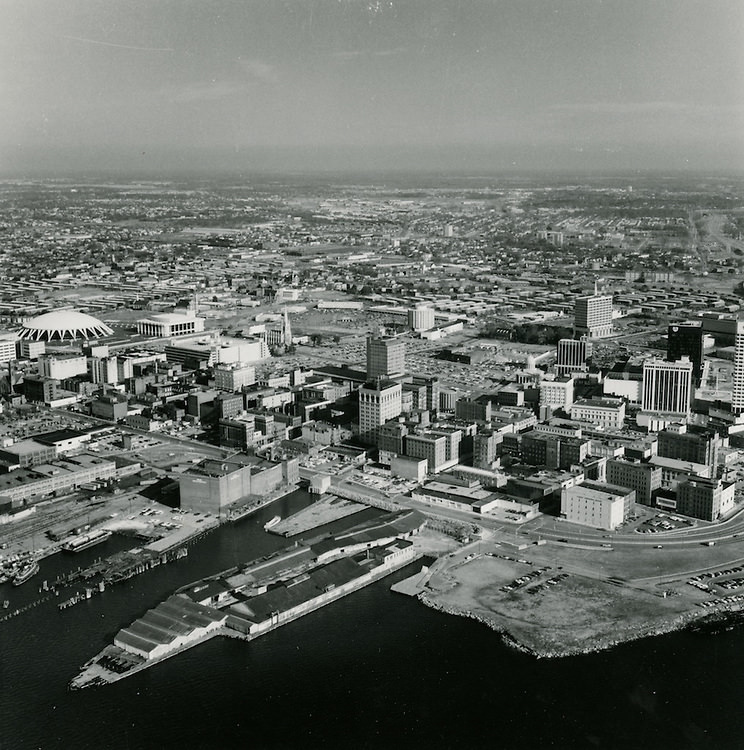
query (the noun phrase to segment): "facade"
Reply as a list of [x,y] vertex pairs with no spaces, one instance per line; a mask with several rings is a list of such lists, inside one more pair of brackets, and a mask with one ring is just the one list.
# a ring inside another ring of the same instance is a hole
[[691,477],[677,485],[677,501],[675,511],[681,514],[708,521],[714,521],[730,512],[734,508],[735,496],[735,484],[718,480],[695,477]]
[[672,325],[668,326],[667,357],[668,361],[676,361],[686,356],[693,362],[693,375],[695,383],[699,386],[703,374],[704,356],[704,334],[702,321],[689,321]]
[[521,435],[521,450],[522,460],[529,465],[540,466],[545,466],[550,469],[569,469],[573,465],[582,463],[588,456],[591,443],[589,440],[570,437],[563,437],[542,433],[534,430]]
[[592,295],[577,298],[575,305],[575,332],[578,337],[584,336],[588,339],[604,338],[612,335],[613,329],[613,299],[611,295]]
[[224,460],[205,459],[179,476],[179,486],[181,509],[220,515],[231,505],[249,495],[265,495],[285,483],[298,480],[298,463],[296,458],[281,462],[273,462],[253,456],[241,456],[237,455]]
[[734,365],[731,409],[734,415],[739,415],[744,413],[744,321],[736,321],[735,334]]
[[580,484],[563,489],[561,493],[561,516],[571,522],[605,530],[614,530],[627,519],[631,512],[632,504],[635,500],[635,492],[627,488],[595,482],[586,481]]
[[30,360],[36,360],[39,356],[45,352],[46,345],[44,341],[38,341],[27,339],[17,341],[17,350],[20,357]]
[[399,416],[402,409],[402,384],[387,380],[380,380],[376,382],[369,382],[359,388],[359,414],[360,438],[374,444],[377,438],[377,430],[386,422]]
[[4,364],[12,360],[16,359],[16,344],[18,337],[14,332],[0,332],[0,364]]
[[408,326],[415,332],[425,331],[434,327],[435,323],[435,310],[425,303],[420,303],[408,311]]
[[405,371],[405,342],[393,337],[378,337],[368,336],[366,350],[367,358],[367,378],[371,379],[379,377],[386,378],[402,375]]
[[699,427],[690,426],[685,424],[672,424],[657,434],[657,454],[664,457],[707,465],[714,473],[717,465],[719,450],[722,442],[719,435]]
[[419,404],[418,408],[425,409],[436,412],[440,407],[440,393],[441,387],[438,378],[432,377],[417,376],[413,375],[413,385],[421,385],[425,387],[426,391],[426,396],[425,405]]
[[116,356],[96,357],[87,358],[87,368],[88,374],[92,382],[99,385],[114,385],[119,382],[118,373],[118,361]]
[[490,401],[475,401],[468,398],[462,398],[457,400],[455,407],[455,414],[456,418],[466,420],[480,422],[490,422],[492,413],[492,405]]
[[220,339],[211,338],[171,345],[165,347],[165,354],[168,362],[180,364],[186,369],[200,369],[220,364],[241,362],[250,363],[269,358],[270,354],[267,343],[262,339],[229,339],[224,337]]
[[215,389],[234,392],[238,391],[245,386],[252,385],[256,382],[255,375],[255,367],[244,363],[221,364],[214,368]]
[[542,380],[540,384],[540,406],[548,406],[554,409],[558,409],[569,410],[573,402],[573,380],[569,377],[564,376],[553,380]]
[[558,341],[555,372],[559,377],[588,371],[587,360],[592,351],[592,344],[585,339],[562,339]]
[[498,456],[500,450],[500,446],[503,441],[503,433],[496,431],[485,431],[475,435],[473,439],[473,466],[480,469],[490,469]]
[[649,506],[654,505],[654,493],[661,488],[662,480],[662,468],[651,464],[612,458],[606,462],[606,478],[608,483],[634,490],[636,494],[636,502]]
[[660,360],[653,360],[643,363],[643,378],[642,411],[684,416],[689,415],[693,390],[692,384],[693,370],[693,365],[689,358],[683,357],[679,362],[668,362]]
[[150,337],[164,338],[198,333],[204,331],[205,319],[187,314],[162,313],[136,322],[139,335]]
[[619,398],[592,398],[588,399],[580,399],[573,404],[570,409],[571,418],[578,421],[591,423],[603,427],[613,429],[620,429],[624,426],[625,416],[625,402]]
[[81,485],[101,479],[110,479],[116,475],[116,464],[112,461],[88,454],[81,454],[76,456],[13,471],[8,474],[0,475],[0,497],[10,501],[16,506],[31,504],[40,501],[53,494],[69,491]]
[[93,416],[115,422],[125,418],[128,411],[128,403],[126,397],[118,393],[100,394],[90,405],[92,417]]
[[440,471],[448,465],[447,454],[448,442],[446,437],[441,435],[433,435],[424,433],[424,434],[407,435],[404,439],[404,448],[405,456],[412,458],[426,459],[427,463],[427,468],[428,472],[433,473]]
[[84,375],[88,373],[88,363],[85,355],[79,354],[68,354],[58,355],[44,354],[38,358],[38,365],[40,376],[62,380],[80,375]]
[[690,477],[707,478],[711,478],[711,468],[705,465],[687,461],[682,461],[656,455],[649,458],[649,463],[654,466],[661,468],[661,488],[665,490],[670,490],[675,491],[678,485]]

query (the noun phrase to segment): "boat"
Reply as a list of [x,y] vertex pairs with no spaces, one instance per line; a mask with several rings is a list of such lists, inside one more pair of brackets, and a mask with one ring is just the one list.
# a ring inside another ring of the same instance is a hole
[[264,529],[267,530],[274,527],[275,526],[281,521],[281,516],[277,515],[278,516],[275,516],[264,525]]
[[113,533],[109,530],[102,529],[75,538],[62,545],[62,550],[66,552],[78,552],[98,544],[108,539]]
[[19,586],[26,582],[37,573],[40,571],[39,563],[35,560],[31,560],[20,567],[13,579],[13,586]]

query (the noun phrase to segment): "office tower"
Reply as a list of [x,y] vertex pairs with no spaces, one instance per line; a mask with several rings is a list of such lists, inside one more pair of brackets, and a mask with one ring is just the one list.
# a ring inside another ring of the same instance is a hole
[[575,324],[574,328],[576,336],[585,336],[590,339],[607,337],[612,335],[613,330],[612,315],[613,307],[611,295],[600,295],[596,294],[577,298],[575,305]]
[[286,307],[284,308],[283,323],[283,330],[284,344],[289,347],[292,343],[292,334],[290,321],[288,312]]
[[734,365],[733,378],[732,407],[732,413],[738,415],[744,412],[744,321],[736,321]]
[[374,382],[368,382],[359,388],[359,414],[360,438],[370,443],[375,443],[378,430],[386,422],[399,416],[402,409],[402,387],[400,383],[382,380]]
[[367,341],[367,377],[371,379],[379,377],[390,377],[402,375],[405,371],[405,344],[402,340],[392,337],[378,337],[368,336]]
[[703,350],[703,326],[702,321],[689,321],[681,323],[669,325],[668,330],[667,359],[671,361],[677,361],[683,356],[688,356],[694,365],[694,379],[696,384],[700,383],[702,378],[704,357]]
[[652,360],[643,363],[643,383],[642,408],[644,412],[656,412],[668,414],[688,415],[691,406],[693,365],[688,357],[683,357],[679,362],[668,362],[660,360]]
[[560,376],[569,375],[576,372],[585,372],[588,370],[587,361],[592,352],[592,344],[584,339],[577,340],[573,339],[560,339],[557,346],[556,375]]

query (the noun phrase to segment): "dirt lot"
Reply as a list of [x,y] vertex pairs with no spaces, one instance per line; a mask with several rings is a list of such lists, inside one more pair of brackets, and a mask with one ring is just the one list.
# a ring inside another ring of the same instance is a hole
[[[540,656],[556,656],[602,649],[620,642],[672,630],[707,613],[695,604],[707,598],[705,594],[686,584],[686,577],[678,572],[673,583],[674,569],[681,570],[671,562],[659,569],[650,555],[637,566],[638,574],[651,573],[650,577],[631,581],[609,580],[614,574],[580,555],[590,555],[598,559],[601,554],[577,550],[574,562],[559,566],[549,561],[550,552],[542,548],[537,556],[532,551],[508,552],[497,549],[484,553],[472,551],[461,551],[438,562],[421,598],[427,605],[451,613],[473,617],[506,634],[520,647]],[[612,552],[604,556],[606,566],[613,559]],[[529,574],[530,580],[515,583]],[[503,554],[508,560],[492,554]]]

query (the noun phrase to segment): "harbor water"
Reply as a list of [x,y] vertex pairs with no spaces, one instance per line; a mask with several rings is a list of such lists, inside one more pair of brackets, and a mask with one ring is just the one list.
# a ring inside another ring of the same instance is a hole
[[[436,612],[407,597],[389,592],[390,584],[415,572],[412,566],[250,643],[217,638],[111,686],[70,692],[66,686],[82,664],[112,640],[116,632],[181,585],[285,546],[287,540],[265,533],[262,526],[275,515],[287,516],[310,502],[306,493],[297,492],[234,524],[221,527],[192,545],[186,558],[155,568],[61,612],[51,600],[0,624],[0,749],[33,748],[436,748],[741,748],[744,744],[744,720],[739,706],[744,662],[744,628],[714,634],[682,632],[632,643],[601,653],[556,660],[536,660],[502,644],[496,634],[477,622]],[[41,573],[22,587],[2,586],[1,597],[14,599],[11,608],[38,598],[40,583],[117,550],[125,541],[116,538],[73,556],[56,556],[42,561]],[[324,528],[339,531],[379,513],[370,509]]]

